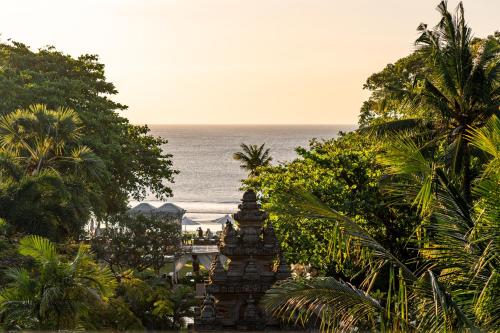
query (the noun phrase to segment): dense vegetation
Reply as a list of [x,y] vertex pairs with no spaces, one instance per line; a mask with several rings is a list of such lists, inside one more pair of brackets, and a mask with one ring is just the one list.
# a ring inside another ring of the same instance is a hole
[[500,327],[499,222],[500,148],[500,37],[498,33],[483,39],[474,38],[465,21],[463,8],[460,3],[454,16],[448,10],[445,1],[437,7],[443,19],[432,29],[420,24],[416,51],[368,78],[365,87],[373,92],[361,109],[360,130],[326,142],[312,142],[309,149],[298,149],[299,158],[291,163],[259,169],[259,176],[246,180],[245,185],[259,189],[265,207],[274,212],[271,221],[277,229],[287,255],[293,261],[311,265],[309,277],[286,281],[277,285],[267,293],[263,306],[276,315],[299,324],[316,322],[325,330],[349,330],[354,328],[379,331],[497,331]]
[[48,110],[69,109],[75,111],[85,132],[73,143],[88,147],[101,160],[103,168],[99,180],[89,178],[86,182],[95,198],[91,202],[92,213],[99,217],[122,211],[126,206],[129,196],[139,200],[150,190],[161,199],[171,195],[168,183],[176,172],[172,170],[170,156],[161,150],[160,146],[167,141],[148,135],[148,126],[138,126],[130,124],[128,120],[117,113],[127,107],[110,99],[118,92],[112,83],[106,80],[103,64],[99,63],[97,55],[83,55],[77,58],[66,55],[50,47],[34,52],[22,43],[13,42],[8,44],[0,44],[0,115],[8,115],[19,109],[25,109],[37,104],[43,104]]
[[[308,148],[297,148],[296,160],[271,166],[271,152],[263,145],[244,145],[233,156],[249,174],[243,186],[256,189],[276,231],[286,258],[306,272],[274,285],[260,305],[281,319],[332,331],[499,331],[500,327],[499,223],[500,215],[500,32],[482,39],[474,37],[465,22],[462,4],[453,16],[443,1],[438,8],[442,18],[433,29],[422,23],[414,52],[369,77],[364,87],[372,93],[360,109],[359,130],[324,141],[312,140]],[[160,148],[167,142],[149,135],[147,126],[134,126],[118,114],[127,107],[111,100],[117,89],[105,79],[104,67],[93,54],[74,58],[49,47],[35,52],[19,42],[0,45],[0,330],[164,330],[185,327],[185,317],[193,317],[194,291],[190,279],[174,287],[166,276],[170,256],[180,249],[180,228],[167,218],[126,213],[128,198],[141,199],[149,192],[163,199],[171,195],[169,185],[177,171],[172,169],[171,156]],[[89,223],[100,232],[88,232]]]
[[166,256],[174,254],[181,241],[181,232],[179,224],[175,223],[171,218],[159,216],[149,216],[147,217],[142,215],[132,216],[128,214],[120,214],[107,221],[108,225],[100,234],[92,238],[92,245],[98,257],[107,263],[116,276],[125,270],[132,268],[136,271],[141,272],[148,269],[153,269],[157,276],[168,261]]
[[[183,326],[183,317],[190,314],[193,300],[192,289],[188,284],[173,290],[170,281],[161,275],[167,255],[173,255],[180,243],[180,227],[168,220],[142,216],[131,216],[126,213],[129,198],[141,199],[150,192],[163,199],[171,195],[169,184],[177,171],[172,169],[170,155],[162,150],[165,140],[151,136],[147,127],[133,125],[117,113],[127,107],[110,99],[117,92],[112,83],[106,81],[103,66],[94,55],[86,55],[76,58],[61,53],[50,47],[34,52],[21,43],[0,44],[0,270],[0,326],[4,329],[110,329],[114,330],[175,328]],[[89,222],[99,231],[97,237],[88,231]]]
[[[313,194],[330,207],[350,217],[374,237],[395,252],[407,254],[406,241],[413,231],[418,221],[413,211],[408,205],[396,206],[389,206],[389,201],[380,186],[383,175],[383,168],[376,160],[378,149],[369,139],[357,133],[342,134],[339,139],[324,142],[312,141],[309,150],[298,148],[297,152],[300,157],[291,163],[261,169],[261,175],[245,180],[246,184],[260,191],[265,203],[264,207],[272,212],[287,204],[288,200],[280,194],[299,188]],[[270,219],[281,241],[281,245],[290,262],[308,264],[324,273],[344,275],[351,271],[352,267],[341,264],[328,255],[337,235],[330,221],[282,213],[272,214]]]

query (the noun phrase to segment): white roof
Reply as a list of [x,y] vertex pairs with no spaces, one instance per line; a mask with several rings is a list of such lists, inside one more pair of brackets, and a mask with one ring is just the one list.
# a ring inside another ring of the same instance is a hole
[[151,212],[155,210],[155,207],[147,203],[141,203],[139,204],[131,209],[130,208],[130,212],[143,213],[147,212],[147,213]]
[[178,206],[172,203],[166,203],[156,209],[156,212],[175,213],[178,214],[184,214],[186,211]]

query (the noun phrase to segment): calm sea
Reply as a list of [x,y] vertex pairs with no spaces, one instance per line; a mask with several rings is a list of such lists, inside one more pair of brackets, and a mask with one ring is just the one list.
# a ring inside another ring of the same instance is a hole
[[[232,159],[232,153],[239,151],[240,143],[253,144],[266,144],[273,158],[273,164],[292,160],[296,158],[295,147],[307,147],[312,138],[327,139],[337,136],[339,131],[349,131],[354,129],[356,125],[300,125],[296,126],[282,125],[150,125],[152,134],[167,139],[169,143],[161,147],[167,152],[173,155],[174,168],[180,171],[172,185],[174,196],[169,201],[173,202],[188,211],[188,216],[197,220],[206,220],[235,211],[242,195],[239,189],[241,185],[241,179],[245,178],[246,174],[239,166],[239,162]],[[151,197],[147,200],[154,205],[160,204]]]

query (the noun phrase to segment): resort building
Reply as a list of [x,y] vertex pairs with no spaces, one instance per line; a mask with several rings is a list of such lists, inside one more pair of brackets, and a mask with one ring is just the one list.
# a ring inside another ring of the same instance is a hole
[[157,208],[148,203],[143,202],[137,205],[129,210],[129,214],[135,214],[139,215],[140,214],[145,215],[166,217],[171,219],[181,225],[184,215],[187,211],[172,203],[166,203],[161,206]]

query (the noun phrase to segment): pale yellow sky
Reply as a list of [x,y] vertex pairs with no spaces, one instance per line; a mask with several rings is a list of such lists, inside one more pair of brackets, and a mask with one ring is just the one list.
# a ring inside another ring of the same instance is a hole
[[[356,123],[359,109],[367,93],[362,90],[363,83],[369,75],[410,52],[418,24],[422,21],[434,25],[439,17],[435,10],[438,0],[344,0],[84,0],[1,0],[0,31],[4,41],[9,38],[26,43],[34,48],[50,44],[69,54],[97,53],[106,66],[108,79],[115,83],[120,93],[116,99],[131,108],[123,114],[135,123],[165,124],[180,123],[260,123],[289,124]],[[466,15],[475,35],[481,37],[500,29],[500,0],[464,0]],[[449,1],[449,7],[454,9],[458,1]]]

